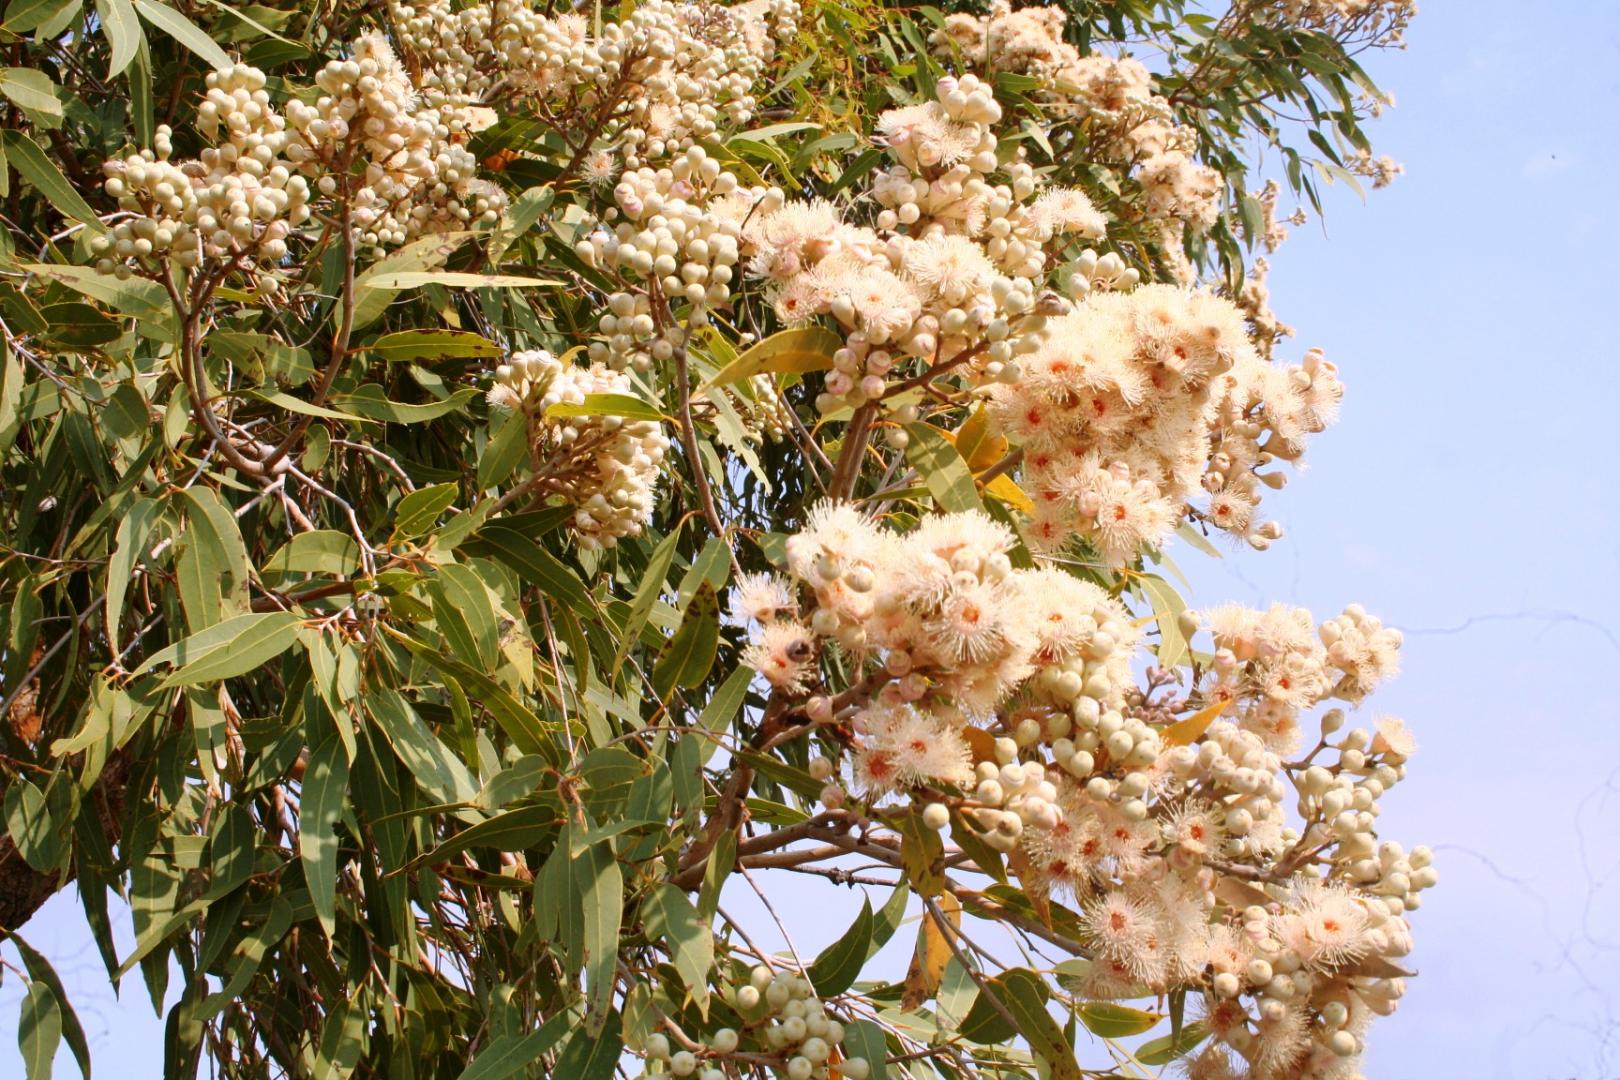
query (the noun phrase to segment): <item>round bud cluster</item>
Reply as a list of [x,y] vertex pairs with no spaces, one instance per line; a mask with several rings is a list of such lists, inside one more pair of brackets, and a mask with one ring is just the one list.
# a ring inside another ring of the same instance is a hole
[[206,75],[206,96],[198,110],[198,130],[218,144],[203,148],[197,160],[173,164],[171,130],[162,125],[154,136],[155,150],[104,163],[105,191],[136,216],[115,225],[110,234],[91,243],[100,271],[128,275],[134,266],[151,273],[168,257],[188,270],[205,259],[232,263],[236,268],[254,275],[260,295],[272,295],[279,287],[275,273],[288,255],[288,238],[311,216],[309,184],[290,163],[284,120],[271,106],[263,73],[242,63]]
[[1046,778],[1045,768],[1039,762],[1019,763],[1017,743],[1013,739],[1001,738],[995,742],[995,760],[979,762],[975,770],[976,785],[971,798],[980,805],[972,812],[975,823],[985,834],[986,843],[996,849],[1007,853],[1015,849],[1026,825],[1049,829],[1056,828],[1064,816],[1058,804],[1058,787]]
[[1275,853],[1298,836],[1288,825],[1282,804],[1287,794],[1278,754],[1268,750],[1260,738],[1227,722],[1215,722],[1198,743],[1170,747],[1164,758],[1165,769],[1182,785],[1197,785],[1206,799],[1219,800],[1222,843],[1217,853],[1227,859],[1249,859]]
[[559,404],[583,405],[590,394],[634,394],[627,375],[596,365],[586,368],[565,365],[543,349],[513,354],[509,361],[495,369],[490,401],[526,412],[537,442],[536,456],[545,475],[543,489],[564,497],[577,508],[569,523],[583,549],[613,548],[620,537],[638,534],[651,516],[655,503],[655,488],[670,441],[659,422],[611,416],[548,416],[549,407]]
[[1075,300],[1082,300],[1093,291],[1127,291],[1140,283],[1141,275],[1137,269],[1128,267],[1121,256],[1113,252],[1099,256],[1096,251],[1088,248],[1082,251],[1078,257],[1069,265],[1068,292]]
[[624,174],[613,191],[618,208],[612,231],[600,227],[576,247],[576,253],[589,264],[616,272],[629,287],[610,296],[599,326],[606,340],[591,343],[590,358],[617,368],[629,365],[644,371],[655,361],[668,361],[684,340],[686,329],[671,322],[659,323],[660,301],[687,305],[686,324],[704,326],[709,308],[727,304],[740,254],[737,208],[763,196],[739,191],[736,177],[696,145],[662,169],[641,168]]
[[[795,423],[789,407],[782,397],[772,376],[765,372],[717,388],[740,426],[743,438],[754,443],[777,442],[786,436]],[[708,415],[719,411],[722,407],[707,400],[693,401],[694,415]]]
[[1177,124],[1170,102],[1153,92],[1154,77],[1140,61],[1097,54],[1084,56],[1064,38],[1065,14],[1059,7],[1030,7],[1014,12],[1007,0],[995,0],[988,16],[951,15],[930,41],[936,53],[980,65],[987,73],[1010,72],[1035,76],[1044,86],[1032,92],[1050,115],[1076,121],[1085,120],[1087,153],[1094,160],[1111,163],[1122,176],[1133,176],[1140,189],[1141,216],[1175,224],[1175,233],[1166,232],[1166,251],[1179,250],[1182,223],[1204,230],[1217,219],[1224,187],[1219,173],[1195,160],[1199,139],[1193,130]]
[[781,1061],[780,1072],[790,1080],[826,1080],[834,1067],[844,1080],[866,1080],[872,1069],[865,1058],[842,1056],[844,1025],[828,1012],[807,977],[776,971],[762,965],[751,970],[749,981],[735,990],[733,1005],[746,1022],[743,1032],[725,1027],[706,1037],[694,1050],[672,1050],[669,1038],[661,1033],[648,1036],[642,1051],[648,1060],[666,1063],[669,1072],[677,1077],[695,1076],[700,1080],[723,1080],[728,1074],[719,1066],[747,1042],[750,1053],[765,1054]]
[[318,176],[322,193],[332,195],[348,184],[348,165],[358,155],[367,165],[352,198],[351,218],[361,241],[373,247],[400,245],[419,235],[495,222],[506,200],[497,187],[477,178],[477,163],[468,149],[452,139],[463,137],[465,125],[453,114],[449,123],[437,108],[421,107],[410,75],[382,34],[373,32],[356,39],[349,58],[328,63],[315,77],[321,94],[311,106],[293,98],[287,105],[287,119],[297,138],[287,152],[309,175]]
[[580,120],[601,126],[603,143],[618,148],[628,169],[683,151],[714,135],[720,123],[745,124],[754,114],[753,87],[774,52],[776,40],[793,32],[799,15],[797,0],[777,0],[728,8],[663,0],[644,1],[623,21],[605,24],[593,39],[589,22],[581,13],[543,14],[528,0],[498,0],[459,6],[444,0],[394,1],[389,8],[408,51],[423,63],[422,83],[432,105],[461,109],[478,102],[498,87],[517,103],[579,109]]

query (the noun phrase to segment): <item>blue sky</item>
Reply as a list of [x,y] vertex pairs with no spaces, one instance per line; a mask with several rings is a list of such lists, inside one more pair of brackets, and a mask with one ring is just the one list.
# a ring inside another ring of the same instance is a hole
[[[1326,615],[1355,600],[1407,632],[1403,674],[1367,707],[1405,717],[1422,743],[1406,783],[1385,797],[1384,833],[1437,848],[1442,879],[1415,917],[1420,972],[1396,1015],[1375,1027],[1367,1073],[1375,1080],[1611,1080],[1620,1074],[1620,534],[1615,435],[1620,404],[1620,219],[1620,6],[1599,0],[1534,4],[1494,0],[1428,0],[1403,53],[1370,59],[1374,77],[1397,94],[1398,106],[1375,126],[1375,145],[1405,163],[1407,175],[1363,204],[1343,188],[1328,192],[1329,219],[1300,228],[1273,260],[1273,306],[1300,334],[1281,349],[1288,358],[1319,344],[1339,366],[1349,388],[1341,423],[1312,444],[1308,472],[1273,500],[1290,534],[1268,553],[1236,552],[1217,563],[1186,549],[1175,556],[1196,583],[1193,603],[1291,601]],[[59,964],[104,1070],[137,1077],[161,1072],[161,1026],[136,976],[113,998],[71,892],[55,899],[26,929],[26,937]],[[815,951],[843,931],[854,911],[795,879],[782,904],[800,950]],[[0,1077],[21,1074],[11,1040],[20,982],[0,985]]]

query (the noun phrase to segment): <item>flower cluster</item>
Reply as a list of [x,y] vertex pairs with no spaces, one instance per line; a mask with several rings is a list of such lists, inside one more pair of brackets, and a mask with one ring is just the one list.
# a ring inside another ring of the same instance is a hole
[[197,129],[208,142],[196,160],[173,162],[170,129],[158,128],[154,149],[105,163],[105,189],[131,216],[93,244],[99,270],[127,276],[137,269],[152,275],[168,257],[189,269],[206,259],[255,276],[261,293],[272,294],[296,230],[311,217],[315,197],[334,199],[355,240],[374,249],[402,244],[417,236],[495,222],[507,202],[501,190],[477,176],[477,163],[462,143],[471,129],[464,120],[423,104],[409,73],[380,33],[364,33],[349,46],[347,58],[329,63],[315,77],[320,94],[311,104],[289,98],[283,115],[269,99],[264,72],[241,63],[206,75],[206,96],[198,106]]
[[1280,527],[1255,516],[1265,487],[1282,487],[1286,476],[1273,466],[1299,457],[1306,434],[1320,431],[1334,418],[1342,390],[1335,368],[1313,350],[1298,367],[1276,367],[1262,360],[1251,343],[1241,310],[1222,298],[1165,284],[1124,293],[1095,293],[1071,314],[1053,322],[1015,384],[989,388],[992,415],[1009,438],[1025,450],[1023,484],[1035,503],[1031,540],[1049,551],[1080,535],[1110,567],[1129,563],[1147,546],[1160,545],[1185,516],[1264,547],[1281,535]]
[[[859,797],[876,810],[907,798],[929,828],[945,828],[959,812],[991,848],[1008,853],[1024,888],[1044,903],[1073,902],[1092,958],[1082,990],[1094,998],[1126,998],[1188,987],[1203,996],[1214,1043],[1193,1065],[1197,1076],[1236,1076],[1236,1057],[1256,1080],[1354,1076],[1370,1017],[1388,1012],[1405,987],[1400,960],[1412,947],[1405,915],[1437,879],[1428,851],[1377,840],[1378,800],[1403,777],[1414,744],[1404,725],[1390,718],[1343,733],[1343,709],[1323,712],[1319,744],[1300,760],[1300,717],[1335,698],[1355,705],[1395,669],[1400,636],[1354,605],[1318,626],[1304,610],[1220,608],[1202,617],[1213,637],[1212,660],[1180,697],[1153,701],[1163,677],[1139,690],[1132,666],[1142,637],[1128,611],[1102,589],[1055,569],[1014,569],[1012,534],[977,512],[929,517],[903,536],[878,528],[848,505],[822,505],[787,543],[788,578],[757,574],[740,583],[732,612],[756,627],[748,662],[848,749],[846,782],[828,757],[810,764],[829,808]],[[828,649],[840,651],[851,688],[835,696],[823,686],[821,658]]]
[[288,252],[288,237],[311,216],[309,183],[297,171],[285,122],[270,104],[264,73],[242,64],[206,75],[207,94],[198,111],[198,127],[205,137],[217,140],[192,161],[173,162],[171,130],[165,125],[155,131],[153,149],[104,163],[105,189],[130,216],[90,245],[100,271],[127,278],[137,268],[153,274],[171,257],[182,268],[196,267],[205,259],[229,264],[256,277],[260,291],[267,295],[277,291],[276,271]]
[[502,0],[457,6],[448,0],[395,1],[388,6],[407,50],[423,66],[423,92],[434,107],[465,112],[496,90],[557,120],[552,110],[571,102],[604,146],[616,149],[628,169],[686,150],[713,135],[719,123],[745,124],[754,114],[753,86],[774,52],[776,39],[791,34],[799,16],[796,0],[765,0],[732,6],[645,0],[621,22],[608,23],[592,38],[589,20],[579,12],[546,15],[524,0]]
[[295,98],[287,103],[287,121],[297,136],[288,153],[330,196],[352,182],[347,176],[349,163],[359,156],[366,168],[352,199],[351,218],[363,242],[374,247],[400,245],[417,236],[495,222],[506,201],[498,187],[477,177],[477,162],[461,141],[472,128],[463,118],[422,104],[410,74],[381,33],[371,32],[355,40],[346,59],[329,62],[315,77],[320,96],[309,106]]
[[1036,96],[1053,114],[1087,121],[1094,141],[1088,152],[1133,173],[1145,196],[1143,212],[1148,218],[1206,229],[1218,215],[1223,186],[1219,174],[1194,160],[1198,145],[1196,133],[1174,122],[1168,102],[1154,92],[1152,72],[1135,59],[1082,54],[1063,38],[1066,15],[1058,6],[1041,6],[1012,10],[1009,0],[993,0],[990,12],[983,16],[952,14],[930,42],[940,56],[955,56],[992,74],[1003,71],[1032,76],[1047,84]]
[[517,352],[495,369],[490,402],[525,412],[535,436],[533,457],[544,491],[561,496],[577,509],[569,521],[581,548],[613,548],[620,537],[637,535],[652,515],[656,485],[670,441],[659,422],[608,415],[550,415],[553,405],[585,405],[588,395],[633,393],[627,375],[596,365],[585,368],[564,364],[545,350]]
[[617,207],[609,210],[611,228],[598,228],[576,246],[576,252],[586,263],[619,273],[627,287],[609,295],[600,328],[605,340],[590,343],[590,358],[620,368],[629,365],[644,371],[655,361],[667,362],[685,342],[686,328],[660,317],[669,301],[688,304],[687,324],[705,325],[708,307],[728,304],[741,246],[742,222],[756,204],[767,204],[772,196],[764,190],[740,188],[737,179],[699,146],[692,146],[661,170],[643,167],[623,175],[613,191]]
[[829,1012],[806,977],[761,966],[752,969],[748,982],[737,988],[732,1004],[746,1024],[743,1031],[722,1027],[692,1049],[672,1050],[669,1039],[661,1033],[649,1036],[642,1051],[647,1060],[666,1062],[669,1072],[676,1077],[696,1076],[700,1080],[722,1080],[729,1075],[721,1066],[732,1054],[758,1049],[785,1060],[784,1075],[790,1080],[826,1080],[834,1066],[843,1080],[865,1080],[871,1073],[870,1063],[862,1057],[833,1057],[841,1051],[844,1040],[844,1025]]

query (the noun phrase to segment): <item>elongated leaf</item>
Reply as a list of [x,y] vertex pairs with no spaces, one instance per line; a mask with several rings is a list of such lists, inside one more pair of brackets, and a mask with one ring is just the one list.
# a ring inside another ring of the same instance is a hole
[[357,542],[351,535],[333,530],[316,530],[296,535],[269,557],[260,569],[265,573],[310,573],[346,577],[360,566],[360,554]]
[[421,488],[402,497],[395,510],[395,522],[393,534],[396,538],[411,538],[429,531],[442,513],[452,505],[458,493],[457,485],[446,483]]
[[[299,820],[299,848],[305,879],[316,914],[329,938],[335,932],[335,897],[338,845],[335,829],[347,794],[349,763],[341,741],[334,734],[312,748],[303,781]],[[349,723],[345,716],[337,722]]]
[[214,625],[188,638],[177,646],[174,658],[182,665],[160,684],[159,689],[216,682],[248,673],[280,655],[296,641],[301,618],[294,612],[272,612],[239,616]]
[[1162,1066],[1188,1053],[1208,1038],[1209,1031],[1201,1021],[1186,1026],[1177,1034],[1163,1036],[1143,1044],[1134,1055],[1141,1064],[1152,1066]]
[[465,829],[451,837],[420,860],[429,863],[441,862],[462,851],[484,848],[501,851],[519,851],[538,846],[557,829],[562,820],[554,807],[538,805],[522,807],[503,813]]
[[504,351],[501,346],[476,333],[451,329],[418,329],[386,334],[364,348],[365,352],[391,362],[403,362],[444,358],[486,358],[502,355]]
[[565,285],[564,281],[502,274],[482,274],[442,271],[398,271],[378,274],[363,283],[366,288],[400,290],[430,285],[439,285],[449,288],[470,288],[489,287],[512,288],[547,287]]
[[576,574],[553,555],[522,534],[504,525],[495,524],[486,526],[478,532],[478,540],[500,561],[509,566],[526,581],[541,588],[546,594],[582,615],[590,612],[589,595]]
[[622,1020],[617,1012],[608,1014],[598,1030],[587,1028],[577,1029],[558,1058],[551,1075],[559,1080],[609,1080],[614,1076],[624,1051],[624,1045],[621,1033]]
[[424,404],[412,404],[390,400],[381,386],[374,384],[365,384],[348,394],[335,397],[334,403],[349,412],[375,420],[404,424],[422,423],[464,410],[469,403],[482,394],[477,388],[465,387],[457,390],[446,399]]
[[840,938],[822,951],[810,965],[807,974],[819,997],[826,998],[842,993],[854,984],[865,964],[874,924],[873,913],[869,899],[863,896],[863,906],[855,921]]
[[1148,1031],[1163,1018],[1162,1014],[1148,1012],[1110,1002],[1094,1002],[1083,1003],[1078,1010],[1079,1018],[1091,1032],[1105,1038],[1122,1038]]
[[845,1025],[845,1036],[843,1044],[843,1051],[847,1059],[853,1060],[857,1059],[864,1060],[868,1066],[867,1080],[887,1080],[887,1061],[888,1051],[885,1033],[877,1023],[867,1020],[857,1020]]
[[134,59],[144,39],[140,24],[131,0],[94,0],[103,35],[108,39],[111,49],[111,55],[107,77],[111,80],[123,72]]
[[116,547],[108,563],[106,594],[106,623],[108,636],[117,644],[119,625],[128,588],[132,582],[135,568],[145,554],[146,545],[154,524],[161,515],[162,505],[150,499],[141,498],[134,503],[127,514],[120,520],[116,535]]
[[591,846],[575,858],[582,888],[579,900],[583,916],[583,939],[586,974],[586,997],[587,1007],[585,1031],[595,1035],[605,1032],[607,1019],[617,1016],[609,1010],[616,981],[619,935],[623,911],[623,877],[611,841],[605,840]]
[[464,764],[418,715],[398,692],[388,688],[378,688],[369,692],[365,702],[370,716],[423,791],[439,803],[469,803],[476,798],[479,788]]
[[574,1025],[574,1019],[566,1012],[559,1012],[548,1020],[537,1030],[522,1035],[508,1034],[500,1036],[481,1049],[474,1059],[460,1075],[458,1080],[501,1080],[522,1073],[560,1040]]
[[[23,132],[7,128],[0,135],[7,161],[64,216],[84,224],[96,233],[105,231],[94,211],[69,182],[58,167],[48,159],[38,145]],[[74,268],[93,273],[89,268]]]
[[906,449],[906,459],[921,477],[941,510],[952,512],[984,509],[972,473],[956,449],[943,434],[928,424],[913,423],[905,426],[910,439]]
[[665,586],[668,570],[673,560],[681,532],[677,527],[660,541],[649,559],[647,568],[632,600],[621,631],[612,666],[613,670],[617,670],[638,640],[649,615]]
[[781,331],[746,349],[705,383],[706,387],[719,386],[742,381],[764,372],[797,373],[831,369],[833,354],[845,345],[842,337],[824,327],[812,326]]
[[54,82],[45,72],[31,68],[6,67],[0,70],[0,92],[20,107],[26,110],[59,119],[63,116],[63,107]]
[[615,416],[643,420],[668,420],[665,416],[649,404],[631,395],[614,393],[587,394],[582,402],[560,402],[547,407],[545,415],[549,417],[572,417]]
[[157,0],[133,0],[134,7],[145,20],[171,37],[215,69],[226,69],[233,65],[231,58],[200,28],[180,12]]
[[1212,723],[1230,704],[1225,701],[1216,701],[1166,728],[1161,731],[1161,740],[1169,745],[1188,745],[1202,737]]
[[61,1016],[62,1032],[71,1049],[81,1074],[87,1080],[91,1079],[91,1066],[88,1042],[82,1026],[68,999],[66,992],[57,974],[46,958],[13,931],[7,938],[17,949],[23,960],[30,978],[49,987],[54,996]]
[[650,940],[659,940],[665,946],[689,996],[707,1016],[709,997],[708,977],[714,962],[714,944],[711,930],[681,889],[662,883],[650,893],[641,908],[644,927]]
[[55,1055],[62,1036],[62,1014],[55,995],[50,987],[41,980],[30,984],[22,1000],[17,1031],[18,1045],[22,1055],[27,1080],[50,1080]]
[[675,687],[695,688],[706,678],[714,663],[719,639],[719,610],[718,599],[712,586],[705,582],[688,605],[681,626],[666,644],[655,662],[652,677],[654,688],[661,698],[667,697]]
[[1185,602],[1170,584],[1161,577],[1151,574],[1141,574],[1134,578],[1148,599],[1155,614],[1160,637],[1157,653],[1158,662],[1161,667],[1174,668],[1187,657],[1188,645],[1180,626],[1180,616],[1187,610]]
[[24,264],[23,269],[44,278],[58,282],[84,295],[103,302],[121,313],[139,319],[173,325],[175,314],[170,300],[164,289],[154,282],[138,278],[121,280],[114,276],[100,274],[91,267],[37,264]]

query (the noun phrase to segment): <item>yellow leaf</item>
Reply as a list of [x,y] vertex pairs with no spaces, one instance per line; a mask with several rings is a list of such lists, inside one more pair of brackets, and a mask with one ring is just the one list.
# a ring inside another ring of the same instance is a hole
[[1009,445],[1007,439],[1000,434],[992,431],[990,419],[981,401],[953,438],[958,450],[973,472],[978,473],[996,464],[1006,453]]
[[741,381],[765,372],[798,373],[829,369],[833,366],[832,354],[844,346],[844,338],[824,327],[810,326],[778,332],[750,347],[725,366],[705,384],[705,388]]
[[1003,474],[996,477],[988,484],[984,486],[985,493],[1014,508],[1027,515],[1033,515],[1035,511],[1034,503],[1010,476]]
[[1230,704],[1226,701],[1216,701],[1165,729],[1160,733],[1161,741],[1169,745],[1188,745],[1199,739],[1213,722]]
[[[925,914],[919,932],[916,949],[906,976],[902,1008],[909,1011],[917,1008],[937,993],[945,969],[952,955],[952,950],[937,920],[930,914]],[[949,925],[954,929],[959,928],[961,919],[961,904],[952,893],[946,892],[940,895],[937,902]]]

